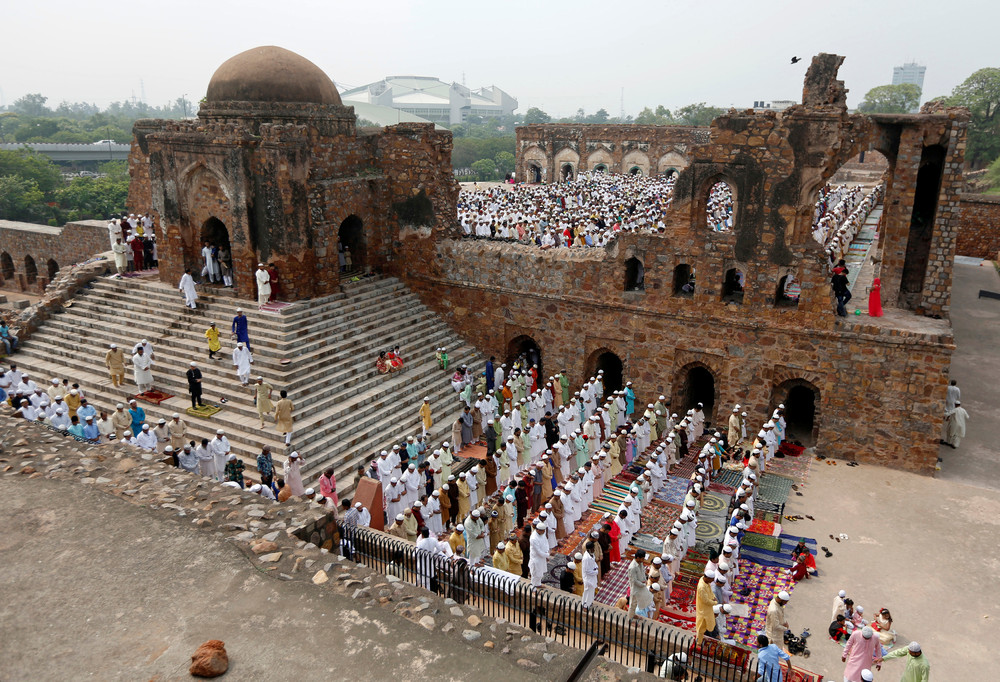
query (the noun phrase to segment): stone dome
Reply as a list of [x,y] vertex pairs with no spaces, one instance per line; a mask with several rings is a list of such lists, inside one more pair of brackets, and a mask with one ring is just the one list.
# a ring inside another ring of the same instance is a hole
[[211,103],[229,101],[308,103],[342,106],[342,101],[333,82],[326,73],[312,62],[293,52],[276,46],[262,46],[245,51],[227,60],[215,71],[208,86],[206,102]]

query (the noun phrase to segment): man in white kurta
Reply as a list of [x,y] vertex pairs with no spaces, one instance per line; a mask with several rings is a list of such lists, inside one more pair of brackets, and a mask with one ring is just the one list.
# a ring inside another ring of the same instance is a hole
[[597,562],[589,549],[584,552],[582,564],[583,588],[582,606],[587,609],[593,603],[596,593],[599,569]]
[[249,381],[249,377],[253,360],[252,355],[243,342],[239,342],[233,352],[232,356],[233,364],[237,372],[238,377],[243,386],[247,386]]
[[261,308],[268,302],[271,293],[270,276],[263,263],[258,263],[258,268],[255,273],[255,277],[257,285],[258,303]]
[[547,529],[544,523],[539,522],[535,526],[535,530],[531,533],[529,548],[529,562],[528,566],[531,580],[531,585],[536,588],[541,586],[543,577],[547,570],[547,563],[550,551],[546,533]]
[[221,482],[225,482],[225,467],[227,459],[231,449],[229,441],[225,436],[223,430],[219,429],[216,433],[216,437],[209,442],[209,449],[213,456],[214,462],[214,475],[216,479]]
[[188,268],[181,278],[178,286],[179,290],[183,292],[185,299],[185,305],[192,309],[196,309],[197,294],[194,281]]
[[153,363],[152,359],[140,347],[132,357],[132,361],[134,370],[134,378],[140,393],[148,392],[153,386],[153,376],[151,372],[151,367]]
[[285,482],[294,496],[300,496],[304,495],[305,489],[302,481],[301,472],[301,468],[305,463],[303,459],[299,456],[298,452],[292,452],[286,460],[284,466],[284,474]]
[[956,401],[954,410],[948,415],[947,442],[953,449],[958,447],[966,432],[966,423],[969,418],[969,414],[962,406],[961,401]]
[[210,282],[215,282],[220,280],[217,261],[213,258],[212,247],[205,241],[201,252],[205,262],[205,266],[202,273],[207,277]]

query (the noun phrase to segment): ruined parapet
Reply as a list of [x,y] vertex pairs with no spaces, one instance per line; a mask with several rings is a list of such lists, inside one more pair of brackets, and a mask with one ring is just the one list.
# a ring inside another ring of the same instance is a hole
[[840,67],[844,60],[843,56],[827,53],[821,53],[813,58],[811,65],[807,71],[803,87],[802,104],[808,107],[819,107],[831,105],[838,106],[846,110],[846,96],[848,91],[845,87],[844,82],[836,78]]

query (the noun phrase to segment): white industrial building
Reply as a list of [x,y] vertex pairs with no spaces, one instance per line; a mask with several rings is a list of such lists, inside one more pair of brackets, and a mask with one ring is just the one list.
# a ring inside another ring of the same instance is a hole
[[514,97],[494,86],[485,87],[474,90],[457,83],[448,84],[435,77],[413,76],[391,76],[374,83],[345,90],[340,93],[342,101],[349,106],[359,102],[393,108],[444,125],[451,125],[467,121],[470,116],[495,117],[510,115],[518,108],[518,102]]

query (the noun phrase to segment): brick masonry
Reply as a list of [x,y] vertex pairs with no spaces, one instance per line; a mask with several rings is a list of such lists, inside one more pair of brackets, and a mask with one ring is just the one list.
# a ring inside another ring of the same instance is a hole
[[[60,268],[85,261],[100,253],[111,250],[105,221],[79,221],[56,227],[9,221],[0,221],[0,287],[41,294]],[[33,277],[30,267],[32,263],[34,267]]]
[[958,255],[969,256],[995,260],[1000,258],[1000,199],[1000,195],[963,194],[960,205],[960,224],[956,250]]

